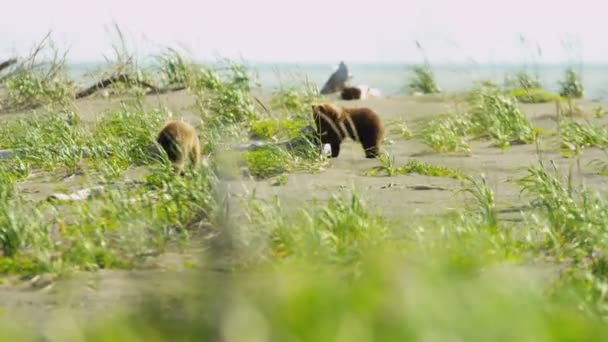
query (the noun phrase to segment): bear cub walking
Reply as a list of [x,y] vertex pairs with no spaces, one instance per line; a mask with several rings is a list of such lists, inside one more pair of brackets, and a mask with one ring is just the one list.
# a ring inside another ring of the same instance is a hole
[[183,175],[186,162],[189,158],[192,168],[197,168],[200,161],[200,142],[196,130],[191,125],[184,121],[171,120],[164,125],[157,137],[157,142],[167,154],[168,158],[173,164],[173,168],[178,174]]
[[333,158],[338,157],[340,150],[340,143],[347,137],[360,142],[365,152],[366,158],[376,158],[379,153],[379,147],[384,135],[384,128],[379,116],[372,110],[368,108],[345,108],[326,103],[312,105],[313,117],[319,135],[321,139],[321,144],[330,144]]

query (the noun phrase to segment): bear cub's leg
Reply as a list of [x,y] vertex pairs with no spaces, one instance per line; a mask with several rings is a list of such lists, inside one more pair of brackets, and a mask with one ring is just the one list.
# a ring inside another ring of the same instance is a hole
[[379,153],[379,149],[377,140],[372,139],[366,139],[361,141],[362,146],[365,152],[366,159],[367,158],[377,158]]
[[332,142],[330,143],[331,149],[331,157],[334,158],[338,157],[340,152],[340,142]]

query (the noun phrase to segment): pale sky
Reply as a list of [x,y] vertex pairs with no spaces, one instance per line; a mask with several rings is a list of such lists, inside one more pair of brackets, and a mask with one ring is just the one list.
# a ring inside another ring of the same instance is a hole
[[529,61],[533,50],[524,48],[517,37],[521,34],[542,48],[541,62],[569,61],[577,55],[562,48],[562,40],[580,45],[576,50],[586,62],[608,62],[608,27],[606,20],[608,4],[601,0],[556,1],[534,0],[300,0],[173,0],[169,1],[111,0],[15,0],[3,4],[0,13],[0,59],[19,53],[25,53],[51,29],[54,38],[61,46],[70,48],[69,57],[72,61],[102,60],[102,54],[108,53],[113,35],[108,33],[114,21],[118,23],[131,43],[141,55],[157,51],[162,46],[185,46],[193,57],[204,59],[219,55],[232,58],[240,56],[249,61],[286,62],[335,62],[341,60],[352,62],[415,62],[421,59],[413,40],[421,42],[431,62],[458,62],[473,60],[480,63]]

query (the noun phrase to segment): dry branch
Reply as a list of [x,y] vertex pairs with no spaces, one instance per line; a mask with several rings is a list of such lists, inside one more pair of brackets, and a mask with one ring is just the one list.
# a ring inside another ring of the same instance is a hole
[[11,58],[13,59],[9,59],[1,63],[0,64],[0,71],[9,67],[13,65],[14,64],[16,64],[18,60],[15,58]]
[[115,83],[122,83],[135,84],[151,89],[151,91],[158,91],[158,88],[144,81],[137,79],[132,79],[129,75],[125,74],[118,74],[110,77],[99,81],[90,87],[78,92],[75,97],[77,99],[83,98],[89,96],[93,94],[98,90],[106,88]]

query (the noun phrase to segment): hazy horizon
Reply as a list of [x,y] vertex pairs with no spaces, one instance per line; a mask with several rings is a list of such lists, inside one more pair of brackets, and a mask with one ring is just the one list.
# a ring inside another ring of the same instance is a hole
[[[324,63],[345,60],[352,63],[413,63],[423,59],[414,42],[419,40],[432,63],[526,63],[535,58],[540,63],[557,63],[572,62],[597,63],[605,60],[606,43],[604,37],[608,29],[601,27],[603,6],[592,0],[580,0],[575,7],[564,1],[540,2],[517,0],[506,3],[497,1],[465,0],[455,2],[448,0],[376,0],[372,2],[310,0],[304,3],[277,0],[205,2],[175,0],[170,3],[114,0],[86,2],[74,0],[60,0],[49,2],[24,0],[6,4],[0,14],[0,58],[26,54],[50,29],[59,47],[69,48],[69,61],[92,62],[102,60],[116,38],[111,29],[115,21],[122,29],[130,46],[141,56],[152,54],[167,46],[184,46],[195,59],[211,59],[217,55],[259,62]],[[538,44],[542,54],[533,58]],[[527,43],[521,44],[520,34],[526,38]]]

